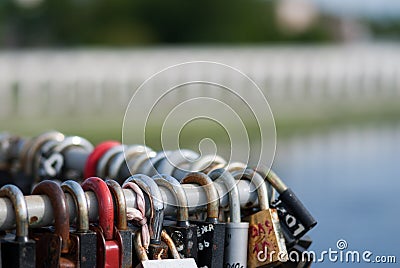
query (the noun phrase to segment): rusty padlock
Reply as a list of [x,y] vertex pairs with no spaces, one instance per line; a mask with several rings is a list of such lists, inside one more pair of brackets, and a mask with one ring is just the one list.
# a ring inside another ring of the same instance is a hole
[[131,176],[123,183],[132,182],[137,184],[146,195],[148,199],[146,203],[150,204],[151,209],[150,226],[149,230],[150,232],[150,236],[149,255],[150,259],[168,258],[168,247],[161,239],[162,226],[164,217],[164,205],[161,193],[159,188],[153,179],[145,175],[139,174]]
[[45,180],[36,185],[31,194],[39,194],[46,195],[50,200],[53,211],[55,225],[54,232],[39,232],[33,235],[37,243],[36,258],[36,267],[77,267],[79,258],[77,250],[77,242],[69,234],[70,229],[69,220],[69,210],[66,198],[60,186],[54,181]]
[[97,238],[96,233],[89,229],[89,217],[88,204],[85,195],[85,193],[81,187],[76,181],[68,180],[61,184],[63,191],[71,195],[71,196],[74,201],[77,215],[76,222],[76,226],[75,230],[70,233],[70,237],[75,238],[77,242],[77,247],[79,258],[79,268],[92,268],[96,267],[97,255],[97,246],[96,248]]
[[183,268],[181,267],[190,268],[198,268],[193,258],[188,258],[182,259],[172,240],[164,229],[161,234],[161,238],[165,244],[169,247],[170,254],[173,259],[162,259],[150,260],[147,255],[146,249],[143,247],[142,242],[141,235],[140,231],[137,231],[136,236],[134,243],[134,246],[138,256],[140,263],[136,268],[158,268],[162,267],[169,268]]
[[258,202],[260,209],[260,211],[243,219],[249,223],[248,263],[248,267],[269,267],[277,265],[287,260],[287,252],[277,212],[276,210],[269,207],[268,193],[266,185],[262,176],[252,169],[245,169],[247,170],[233,172],[232,174],[236,180],[244,179],[249,180],[255,185],[258,195]]
[[96,226],[92,225],[91,229],[97,233],[97,267],[119,268],[122,261],[122,256],[121,252],[122,244],[121,238],[114,225],[114,208],[112,195],[106,183],[98,177],[91,177],[82,182],[82,188],[86,191],[93,191],[95,194],[97,199],[99,211],[99,224]]
[[175,202],[172,206],[176,207],[177,211],[176,221],[164,220],[164,227],[167,232],[173,240],[177,248],[179,253],[182,257],[187,258],[194,258],[197,262],[197,233],[198,229],[197,225],[191,224],[189,223],[188,204],[186,194],[181,185],[176,179],[170,176],[166,175],[156,175],[152,177],[158,186],[166,188],[170,192],[172,193],[175,198]]
[[[193,172],[186,175],[181,182],[183,184],[196,184],[200,185],[199,189],[203,189],[207,197],[207,217],[205,221],[190,221],[199,227],[197,236],[198,244],[198,265],[202,267],[206,266],[210,268],[213,267],[222,267],[224,260],[225,232],[225,224],[218,221],[219,213],[219,202],[220,202],[218,193],[213,182],[206,174],[198,172]],[[185,185],[182,186],[186,189]]]
[[106,184],[107,184],[113,196],[114,202],[116,205],[116,209],[117,213],[115,214],[116,220],[116,224],[117,228],[116,229],[120,237],[121,237],[122,245],[121,249],[122,253],[122,259],[121,268],[127,268],[132,267],[132,255],[133,249],[132,230],[128,229],[127,222],[127,213],[126,202],[122,187],[119,184],[119,183],[113,180],[106,180]]
[[229,201],[230,221],[226,225],[225,246],[224,259],[224,263],[223,267],[236,267],[247,268],[247,247],[242,247],[243,243],[247,244],[248,238],[249,222],[241,222],[240,202],[238,189],[234,178],[226,169],[217,169],[212,171],[208,174],[211,179],[215,181],[221,181],[223,185],[227,188],[227,192],[229,197]]
[[16,235],[10,239],[1,239],[1,256],[3,267],[28,268],[34,268],[36,260],[36,242],[28,238],[28,214],[26,202],[22,192],[21,192],[19,188],[13,185],[5,185],[0,190],[0,197],[7,197],[11,202],[14,208],[16,223]]

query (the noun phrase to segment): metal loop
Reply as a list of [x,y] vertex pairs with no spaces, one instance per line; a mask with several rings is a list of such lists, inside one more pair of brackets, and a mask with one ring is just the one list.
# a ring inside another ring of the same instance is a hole
[[186,194],[181,184],[176,179],[168,175],[161,174],[151,177],[156,182],[158,186],[161,186],[166,188],[174,195],[176,203],[174,204],[177,208],[177,220],[179,225],[189,226],[188,202]]
[[75,181],[71,180],[67,180],[61,184],[61,187],[63,191],[69,193],[72,197],[74,201],[77,212],[77,219],[76,224],[77,228],[76,232],[87,232],[89,229],[89,217],[88,204],[86,198],[85,193],[80,184]]
[[0,188],[0,197],[7,197],[11,202],[13,206],[15,214],[16,224],[16,236],[14,240],[24,242],[28,241],[28,229],[29,221],[28,216],[27,205],[23,194],[18,187],[14,185],[8,184]]
[[186,175],[183,179],[181,183],[184,184],[195,183],[203,187],[198,187],[204,190],[206,194],[208,203],[207,204],[207,221],[214,222],[218,222],[219,210],[219,196],[217,191],[213,182],[206,174],[198,172],[193,172]]
[[117,223],[117,229],[122,230],[127,230],[127,211],[126,202],[122,187],[114,180],[107,180],[105,181],[114,197],[114,198],[116,202],[117,212],[118,217],[116,221]]
[[95,194],[97,199],[99,210],[99,224],[102,229],[104,236],[106,240],[113,240],[114,222],[114,209],[112,197],[111,193],[107,185],[104,181],[99,178],[95,177],[91,177],[87,179],[82,183],[82,188],[86,191],[93,191]]
[[269,209],[269,205],[268,192],[266,184],[263,178],[259,173],[252,169],[244,169],[246,170],[232,172],[232,176],[237,180],[244,179],[251,181],[255,186],[257,190],[258,200],[259,205],[261,210],[265,210]]
[[210,178],[214,181],[220,179],[221,179],[227,188],[229,197],[230,222],[237,223],[241,221],[240,204],[239,192],[237,188],[237,184],[234,178],[227,170],[223,169],[217,169],[212,171],[208,174]]
[[65,195],[61,188],[56,182],[48,180],[44,180],[35,186],[32,192],[33,195],[41,194],[46,195],[50,200],[52,206],[54,217],[55,233],[62,237],[62,252],[65,253],[69,251],[69,226],[69,210]]
[[129,182],[133,182],[137,184],[143,191],[150,194],[149,198],[152,200],[153,210],[153,217],[151,217],[151,227],[150,231],[151,239],[151,243],[156,244],[160,243],[162,227],[164,216],[164,205],[162,197],[160,190],[154,180],[145,175],[139,174],[130,177],[123,183]]

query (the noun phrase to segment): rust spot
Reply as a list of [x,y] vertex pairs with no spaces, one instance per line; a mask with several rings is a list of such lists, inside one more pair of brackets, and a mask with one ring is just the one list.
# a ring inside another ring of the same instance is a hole
[[38,221],[38,217],[36,216],[34,216],[30,218],[30,224],[32,224]]

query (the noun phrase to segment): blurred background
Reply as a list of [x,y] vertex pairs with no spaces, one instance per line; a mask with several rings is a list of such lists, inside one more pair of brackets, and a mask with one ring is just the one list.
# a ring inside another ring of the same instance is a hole
[[[318,252],[331,248],[335,250],[337,240],[346,239],[350,250],[370,250],[376,255],[397,255],[400,233],[396,231],[400,215],[392,212],[399,204],[396,197],[400,189],[400,171],[398,162],[400,158],[400,2],[395,0],[314,0],[200,1],[56,0],[1,0],[0,5],[0,129],[25,136],[36,135],[48,129],[56,129],[65,133],[84,136],[94,143],[107,139],[121,139],[121,129],[124,113],[130,98],[140,84],[151,75],[173,64],[196,60],[216,61],[238,68],[258,84],[267,98],[275,117],[277,129],[277,150],[273,168],[298,194],[320,223],[310,233],[314,241],[312,249]],[[182,147],[195,148],[191,134],[208,136],[210,129],[194,124],[188,134],[182,136]],[[360,266],[364,264],[333,263],[326,261],[315,267]],[[160,149],[156,134],[147,144],[155,149]],[[213,75],[203,69],[198,69],[199,74],[206,78]],[[159,107],[159,113],[168,112]],[[229,82],[235,77],[225,77]]]

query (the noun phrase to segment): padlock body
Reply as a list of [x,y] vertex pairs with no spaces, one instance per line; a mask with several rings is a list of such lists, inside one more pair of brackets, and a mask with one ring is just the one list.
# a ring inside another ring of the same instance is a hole
[[164,228],[173,240],[180,255],[185,258],[194,258],[197,262],[197,232],[198,228],[195,224],[190,224],[190,226],[183,226],[185,227],[175,226],[176,222],[168,221],[164,220]]
[[3,261],[3,266],[6,267],[15,267],[15,268],[19,267],[23,268],[27,267],[27,268],[31,267],[34,268],[36,261],[36,244],[34,240],[29,240],[25,242],[21,242],[12,240],[2,240],[1,251],[1,258]]
[[297,240],[303,236],[317,224],[317,222],[294,193],[291,189],[287,189],[279,195],[279,199],[273,202],[273,207],[277,209],[281,224],[284,231],[290,233],[284,236],[288,239],[287,245],[291,239]]
[[224,259],[224,267],[236,267],[247,268],[247,255],[248,251],[247,247],[243,245],[248,243],[248,239],[249,223],[245,222],[234,223],[230,222],[226,224],[225,246]]
[[91,231],[86,231],[88,232],[79,232],[71,233],[70,237],[77,237],[77,238],[79,242],[78,248],[79,246],[79,263],[81,268],[92,268],[96,267],[97,255],[97,246],[96,248],[97,242],[97,238],[96,233]]
[[121,247],[122,255],[122,262],[121,267],[123,268],[132,267],[132,263],[133,243],[133,238],[132,234],[134,234],[129,230],[118,230],[118,232],[121,238],[122,248]]
[[32,235],[32,239],[34,239],[36,243],[36,267],[47,267],[51,268],[56,267],[58,268],[59,266],[61,255],[61,249],[62,241],[61,237],[53,233],[43,232],[43,228],[36,233]]
[[169,251],[168,245],[163,241],[159,241],[161,242],[158,244],[150,244],[149,247],[148,253],[148,257],[150,260],[167,259],[168,259],[168,255]]
[[224,258],[225,240],[225,236],[226,228],[224,223],[212,223],[197,221],[190,221],[198,227],[197,234],[197,241],[198,255],[197,266],[202,267],[207,266],[208,268],[215,267],[223,267]]
[[283,261],[285,261],[287,256],[287,252],[284,239],[280,227],[278,215],[275,209],[269,209],[267,210],[263,210],[247,217],[243,220],[249,222],[248,257],[248,267],[271,267],[276,265]]
[[103,267],[114,268],[119,268],[120,266],[121,260],[120,251],[120,247],[116,241],[112,240],[107,240],[109,241],[105,241],[105,258],[104,262],[105,266]]

